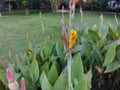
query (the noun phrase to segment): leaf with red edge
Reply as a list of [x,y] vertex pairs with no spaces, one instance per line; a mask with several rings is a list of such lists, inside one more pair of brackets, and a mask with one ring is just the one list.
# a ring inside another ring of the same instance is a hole
[[65,46],[66,48],[68,44],[68,37],[64,24],[64,22],[62,22],[62,36],[63,42]]

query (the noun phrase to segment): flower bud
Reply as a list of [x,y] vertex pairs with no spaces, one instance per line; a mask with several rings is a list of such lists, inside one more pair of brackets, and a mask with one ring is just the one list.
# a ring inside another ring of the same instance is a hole
[[6,69],[6,74],[8,82],[11,83],[15,81],[14,76],[12,73],[11,69],[9,68]]
[[77,35],[77,34],[76,30],[72,29],[70,32],[69,41],[69,50],[72,49],[76,41]]
[[26,90],[25,81],[26,80],[22,77],[20,82],[21,86],[21,90]]

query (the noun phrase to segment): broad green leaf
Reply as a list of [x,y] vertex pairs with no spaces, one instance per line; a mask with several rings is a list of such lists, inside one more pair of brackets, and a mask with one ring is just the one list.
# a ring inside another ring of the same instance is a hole
[[113,62],[112,64],[108,65],[105,71],[105,73],[109,73],[114,71],[120,68],[120,62]]
[[80,79],[78,83],[74,88],[74,90],[88,90],[87,83],[86,79],[85,78],[84,76],[82,79],[81,77],[81,81]]
[[16,65],[20,70],[26,78],[28,77],[27,70],[24,65],[22,65],[20,60],[18,56],[16,56]]
[[102,39],[104,39],[106,36],[108,32],[108,26],[107,25],[103,25],[101,28],[101,32],[99,34]]
[[79,89],[83,90],[87,90],[87,82],[85,78],[84,73],[82,61],[80,53],[78,53],[75,57],[75,59],[72,65],[72,81],[75,85],[74,81],[77,80],[78,80],[78,84],[75,86],[74,90],[81,90]]
[[84,38],[81,38],[81,40],[83,52],[87,57],[88,58],[90,58],[91,54],[91,46],[89,42],[90,41],[86,41],[88,40]]
[[113,29],[112,26],[109,26],[109,31],[112,36],[114,40],[118,40],[119,38],[117,34]]
[[104,47],[104,46],[107,42],[107,38],[103,38],[105,39],[101,39],[97,44],[98,44],[100,48]]
[[0,81],[2,81],[2,82],[6,87],[8,85],[7,78],[6,80],[6,75],[3,69],[4,68],[0,68]]
[[71,90],[68,88],[70,88],[69,84],[67,84],[65,90]]
[[117,32],[120,38],[120,24],[118,24],[117,28]]
[[53,55],[50,57],[50,61],[53,62],[59,57]]
[[94,54],[97,60],[100,60],[101,63],[103,61],[100,49],[95,43],[92,43]]
[[43,49],[41,49],[40,51],[40,55],[43,62],[45,59],[43,52]]
[[72,48],[72,53],[76,53],[82,51],[82,45],[75,45],[73,49]]
[[106,66],[112,63],[115,57],[117,44],[116,43],[112,43],[108,49],[106,55],[105,56],[105,60],[103,66]]
[[118,60],[120,61],[120,47],[118,47],[117,50],[116,55]]
[[57,40],[56,46],[56,50],[57,54],[61,61],[61,62],[63,65],[63,67],[66,61],[65,60],[64,52],[64,48],[62,42],[58,41]]
[[39,81],[41,86],[42,84],[42,83],[44,79],[46,76],[45,71],[44,73],[44,69],[41,74]]
[[72,79],[73,84],[74,83],[74,79],[77,79],[78,81],[82,79],[84,77],[84,73],[83,66],[80,53],[78,53],[75,57],[75,59],[72,65],[72,71],[71,69],[72,73],[71,71]]
[[54,90],[52,86],[49,82],[45,74],[44,73],[42,77],[41,75],[42,80],[41,78],[41,86],[42,90]]
[[87,23],[83,23],[82,28],[82,30],[84,34],[88,34],[88,24]]
[[56,64],[54,62],[53,65],[51,67],[50,71],[48,73],[48,79],[52,86],[54,85],[58,77],[58,72],[57,71]]
[[38,80],[39,76],[39,69],[37,60],[34,58],[34,59],[30,66],[29,73],[34,83],[35,82]]
[[99,35],[98,35],[97,31],[91,30],[89,28],[88,33],[88,39],[92,40],[93,41],[99,41],[100,39]]
[[67,82],[65,77],[62,73],[57,80],[54,86],[54,90],[65,90],[66,86],[67,86]]
[[34,51],[33,43],[31,41],[29,44],[29,49],[32,51]]
[[21,73],[15,73],[14,76],[17,81],[21,76]]
[[92,70],[88,71],[86,75],[87,85],[89,89],[90,90],[92,87],[92,71],[90,71]]
[[42,58],[42,59],[46,60],[47,59],[51,56],[54,44],[50,42],[46,42],[48,43],[44,43],[46,44],[43,46],[41,54]]
[[49,71],[49,64],[50,63],[46,62],[42,65],[42,71],[44,71],[47,75]]

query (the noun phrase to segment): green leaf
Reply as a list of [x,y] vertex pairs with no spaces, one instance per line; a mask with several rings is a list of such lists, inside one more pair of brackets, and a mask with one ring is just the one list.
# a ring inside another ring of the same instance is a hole
[[72,48],[72,53],[76,53],[82,51],[82,45],[75,45],[73,49]]
[[45,59],[43,52],[43,49],[41,49],[40,51],[40,55],[43,62]]
[[120,62],[115,62],[111,64],[107,66],[107,67],[105,71],[105,73],[109,73],[114,71],[120,68]]
[[81,77],[81,79],[75,87],[74,90],[88,90],[86,80],[84,76],[82,79]]
[[42,84],[42,83],[44,79],[46,76],[45,71],[44,73],[44,69],[41,74],[39,81],[41,86]]
[[22,65],[20,60],[18,56],[16,56],[16,65],[21,71],[26,78],[28,77],[27,70],[24,65]]
[[0,81],[2,81],[2,82],[6,87],[8,85],[7,78],[6,80],[6,75],[3,69],[4,68],[0,68]]
[[117,34],[113,29],[112,26],[109,26],[109,31],[112,36],[114,40],[119,40],[119,36]]
[[108,49],[106,55],[105,56],[105,60],[103,66],[106,66],[112,63],[115,57],[117,44],[116,43],[112,43]]
[[73,63],[71,68],[72,68],[71,72],[72,71],[71,75],[72,79],[73,84],[74,82],[74,80],[77,79],[78,81],[82,79],[84,77],[84,73],[83,66],[81,58],[80,53],[76,55],[75,58],[74,63]]
[[82,28],[82,30],[84,34],[88,34],[88,24],[87,23],[83,23]]
[[108,26],[107,25],[103,25],[101,28],[101,32],[99,34],[102,39],[104,39],[106,36],[108,32]]
[[54,85],[58,77],[58,73],[56,68],[56,64],[54,62],[48,74],[48,79],[52,86]]
[[63,65],[64,67],[64,65],[66,61],[65,62],[64,49],[63,44],[60,44],[63,42],[57,41],[56,46],[56,50],[57,54],[61,61],[61,62]]
[[68,88],[70,88],[69,84],[67,84],[65,90],[71,90]]
[[30,66],[29,73],[34,83],[35,82],[38,80],[39,76],[39,69],[37,60],[36,60],[34,56],[34,59]]
[[49,64],[50,63],[46,62],[42,65],[42,71],[44,71],[47,75],[49,71]]
[[116,56],[119,61],[120,61],[120,47],[117,47],[117,49]]
[[88,33],[88,39],[92,40],[93,41],[99,41],[100,39],[99,35],[98,35],[97,31],[91,30],[89,28]]
[[42,90],[54,90],[52,86],[49,82],[44,72],[41,77],[41,86]]
[[45,43],[45,44],[43,48],[43,54],[45,58],[46,59],[47,59],[51,56],[52,52],[52,51],[54,44],[50,42],[49,42]]
[[117,28],[117,32],[120,38],[120,24],[118,24]]
[[95,43],[92,43],[94,54],[97,60],[100,60],[101,63],[103,61],[100,49]]
[[65,90],[66,86],[67,86],[67,82],[65,77],[62,73],[57,80],[54,86],[54,90]]
[[58,57],[53,55],[50,57],[50,60],[53,64],[54,60],[55,62]]
[[83,53],[88,57],[86,58],[90,58],[91,54],[91,46],[88,40],[84,38],[81,38],[82,48],[83,46]]
[[89,89],[90,90],[92,87],[92,82],[91,84],[92,80],[92,71],[90,71],[92,70],[88,71],[86,75],[87,85]]
[[72,76],[72,81],[75,85],[76,83],[73,82],[76,80],[78,80],[78,84],[75,86],[74,90],[81,90],[79,89],[83,90],[87,90],[87,82],[85,78],[84,73],[82,61],[80,53],[78,53],[75,57],[75,59],[72,65],[72,71],[71,69],[72,73],[71,72]]

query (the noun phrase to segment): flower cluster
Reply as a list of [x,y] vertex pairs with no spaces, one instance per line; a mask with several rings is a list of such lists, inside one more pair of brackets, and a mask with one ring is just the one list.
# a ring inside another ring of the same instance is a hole
[[[7,68],[6,71],[6,75],[8,82],[8,88],[11,90],[18,90],[19,87],[17,81],[16,81],[14,76],[10,68]],[[26,90],[25,84],[25,80],[22,76],[21,80],[20,85],[21,83],[21,90]]]

